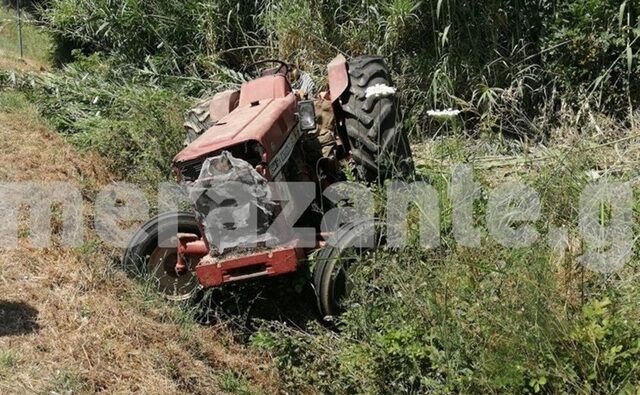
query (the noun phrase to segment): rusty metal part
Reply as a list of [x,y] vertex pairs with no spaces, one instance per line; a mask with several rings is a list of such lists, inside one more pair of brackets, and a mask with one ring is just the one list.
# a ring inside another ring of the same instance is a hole
[[198,282],[193,272],[188,269],[190,265],[192,266],[198,261],[191,258],[185,259],[184,264],[185,270],[181,272],[176,271],[176,265],[178,261],[178,256],[176,248],[165,248],[157,247],[151,254],[147,263],[147,270],[150,275],[152,281],[154,281],[157,288],[168,300],[179,301],[189,299],[198,286]]
[[235,109],[239,104],[240,90],[227,90],[222,92],[216,93],[209,103],[209,111],[211,119],[215,120],[215,122],[221,119]]
[[187,233],[178,233],[177,236],[178,241],[177,246],[177,254],[175,266],[175,273],[181,274],[188,270],[187,259],[194,256],[199,257],[206,255],[209,251],[209,249],[205,241],[195,234]]
[[201,260],[195,270],[200,283],[203,287],[214,287],[233,282],[258,278],[263,277],[271,277],[293,272],[297,270],[299,263],[305,256],[304,249],[293,247],[283,247],[266,251],[249,254],[243,254],[227,258],[215,258],[208,255]]
[[349,78],[347,68],[347,62],[345,57],[341,54],[338,54],[328,65],[328,77],[331,97],[331,101],[334,102],[345,92],[349,84]]
[[241,89],[238,107],[220,120],[199,138],[185,148],[175,156],[174,161],[177,165],[197,159],[201,159],[223,149],[249,141],[257,141],[264,150],[266,163],[270,161],[284,144],[296,124],[296,108],[297,98],[290,90],[289,85],[284,76],[280,75],[262,77],[244,84]]

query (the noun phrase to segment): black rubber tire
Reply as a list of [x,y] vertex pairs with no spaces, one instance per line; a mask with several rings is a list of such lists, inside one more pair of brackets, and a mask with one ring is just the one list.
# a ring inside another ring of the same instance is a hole
[[216,123],[216,120],[211,119],[210,112],[210,103],[213,98],[211,97],[200,102],[194,107],[190,109],[186,112],[184,126],[186,133],[184,142],[184,146],[188,145],[199,137]]
[[343,312],[342,302],[349,296],[349,286],[348,269],[354,261],[354,257],[360,256],[371,248],[361,247],[348,247],[374,224],[362,224],[350,225],[338,231],[337,242],[320,248],[315,258],[315,265],[313,269],[313,283],[316,294],[318,309],[323,321],[330,322]]
[[381,183],[390,178],[405,178],[413,174],[414,168],[410,145],[402,126],[402,116],[397,95],[365,97],[367,88],[379,84],[394,87],[390,74],[381,57],[371,56],[362,56],[354,58],[347,63],[349,78],[349,86],[340,99],[341,106],[345,119],[345,129],[351,148],[351,154],[356,166],[356,174],[360,181]]
[[[143,225],[134,235],[124,253],[122,262],[126,270],[131,274],[137,277],[148,278],[151,274],[148,269],[148,263],[151,256],[159,247],[158,235],[173,235],[175,238],[175,230],[180,233],[192,233],[198,235],[201,233],[195,215],[188,212],[166,212],[152,218]],[[195,293],[195,289],[187,295],[170,295],[159,290],[168,300],[182,300],[190,298]],[[193,276],[192,279],[197,282],[195,274],[190,271],[183,276]]]

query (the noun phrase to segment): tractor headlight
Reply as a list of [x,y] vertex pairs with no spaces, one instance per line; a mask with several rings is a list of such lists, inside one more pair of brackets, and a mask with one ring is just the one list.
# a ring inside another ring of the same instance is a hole
[[307,100],[303,101],[300,101],[297,106],[297,113],[299,125],[300,130],[304,132],[309,131],[316,129],[315,110],[315,106],[313,100]]

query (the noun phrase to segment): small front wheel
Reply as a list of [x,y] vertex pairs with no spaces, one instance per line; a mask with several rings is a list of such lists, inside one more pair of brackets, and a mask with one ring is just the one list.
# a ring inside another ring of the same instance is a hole
[[199,282],[193,270],[197,264],[197,259],[185,257],[187,269],[178,273],[175,268],[177,260],[177,233],[191,233],[200,236],[200,230],[194,214],[185,212],[167,212],[159,215],[151,219],[140,228],[133,237],[124,253],[123,264],[129,271],[146,279],[168,300],[176,301],[187,300],[199,289]]
[[374,251],[374,246],[380,245],[379,235],[376,235],[374,223],[367,221],[354,225],[349,225],[337,231],[332,243],[320,248],[316,256],[313,272],[313,283],[316,294],[319,312],[325,321],[330,321],[341,314],[344,310],[344,303],[349,296],[353,287],[351,277],[354,266],[358,261],[365,258]]

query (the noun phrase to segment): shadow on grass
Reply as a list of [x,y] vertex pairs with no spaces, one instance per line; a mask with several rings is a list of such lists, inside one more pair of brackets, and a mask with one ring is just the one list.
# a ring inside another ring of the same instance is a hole
[[241,338],[247,338],[259,328],[260,324],[266,321],[275,321],[295,327],[304,328],[310,321],[318,320],[319,316],[317,312],[315,294],[310,284],[302,274],[293,275],[235,284],[217,289],[204,290],[196,302],[196,319],[199,323],[207,325],[222,322],[231,323],[237,335]]
[[39,330],[39,326],[36,321],[38,312],[35,308],[23,302],[7,301],[0,300],[0,337],[20,335],[31,333]]

